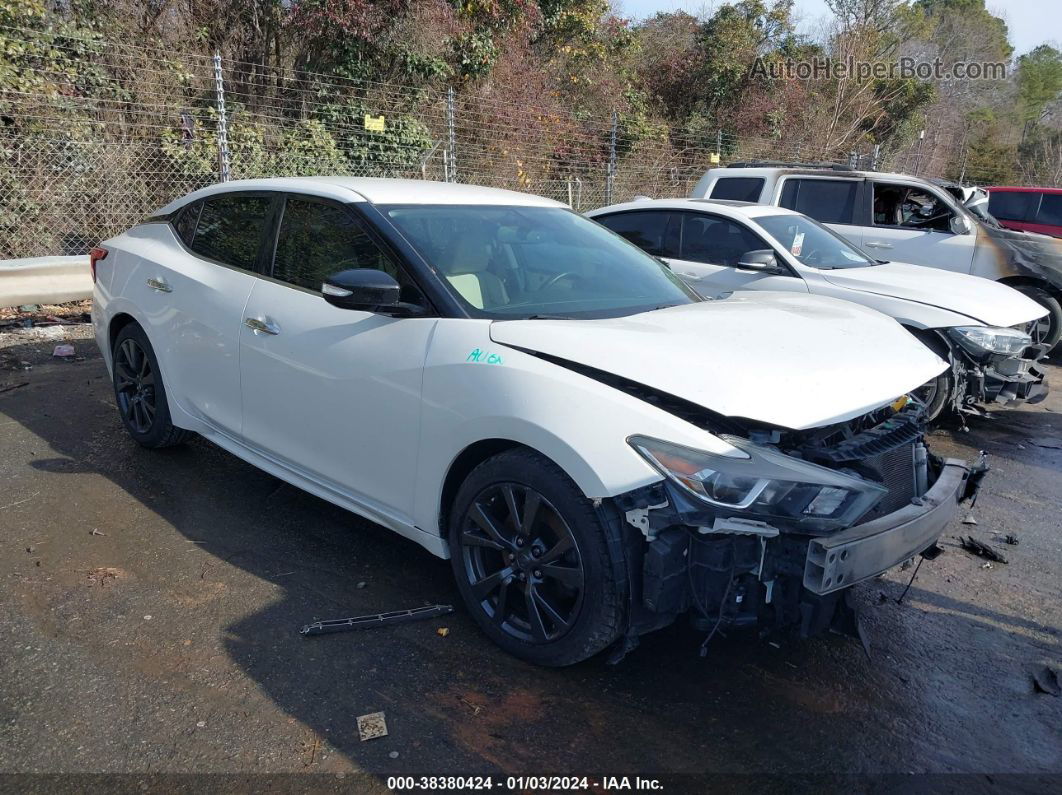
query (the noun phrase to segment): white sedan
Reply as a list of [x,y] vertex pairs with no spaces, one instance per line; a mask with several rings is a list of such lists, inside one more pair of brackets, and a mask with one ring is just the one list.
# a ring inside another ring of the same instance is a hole
[[1042,401],[1047,395],[1046,370],[1039,362],[1050,346],[1035,343],[1027,332],[1048,314],[1040,304],[1007,285],[968,275],[902,263],[876,261],[812,218],[792,210],[737,201],[693,199],[644,199],[590,211],[587,215],[670,264],[674,271],[699,293],[709,298],[735,290],[791,291],[846,299],[892,316],[951,366],[915,393],[927,404],[927,416],[934,420],[946,413],[981,413],[981,404],[1013,404]]
[[845,616],[845,589],[931,547],[977,481],[962,462],[929,456],[921,436],[921,407],[903,396],[946,366],[889,317],[853,304],[809,295],[751,294],[705,302],[650,255],[556,202],[524,194],[468,186],[396,180],[305,178],[231,182],[194,192],[92,251],[95,332],[111,373],[121,421],[134,440],[150,448],[178,443],[194,432],[289,483],[378,522],[452,562],[460,593],[485,633],[511,653],[547,666],[575,663],[610,646],[622,652],[640,635],[689,612],[707,632],[721,624],[793,623],[809,634]]

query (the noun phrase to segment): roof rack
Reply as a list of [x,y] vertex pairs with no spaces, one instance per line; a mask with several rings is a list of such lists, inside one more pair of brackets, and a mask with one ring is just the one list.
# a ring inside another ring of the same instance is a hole
[[765,160],[763,161],[741,161],[728,164],[729,168],[783,167],[795,168],[818,169],[842,171],[849,171],[858,170],[847,164],[827,162],[809,163]]

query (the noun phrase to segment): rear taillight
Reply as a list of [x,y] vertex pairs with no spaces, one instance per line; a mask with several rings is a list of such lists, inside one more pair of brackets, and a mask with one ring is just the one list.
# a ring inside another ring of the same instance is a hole
[[97,262],[106,258],[108,254],[108,250],[102,247],[95,247],[89,252],[91,274],[93,283],[95,283],[97,279]]

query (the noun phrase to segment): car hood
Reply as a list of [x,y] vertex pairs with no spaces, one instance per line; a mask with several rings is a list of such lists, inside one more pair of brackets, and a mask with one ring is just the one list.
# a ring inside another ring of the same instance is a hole
[[811,428],[847,420],[870,411],[923,384],[946,368],[945,363],[887,316],[853,303],[826,297],[769,292],[736,293],[724,299],[667,308],[616,319],[584,320],[521,320],[492,322],[489,335],[494,342],[601,370],[695,403],[719,414],[795,429]]
[[983,278],[899,262],[860,268],[826,270],[822,277],[835,286],[926,304],[964,315],[986,325],[1008,327],[1027,322],[1043,316],[1047,312],[1041,306],[1013,288]]

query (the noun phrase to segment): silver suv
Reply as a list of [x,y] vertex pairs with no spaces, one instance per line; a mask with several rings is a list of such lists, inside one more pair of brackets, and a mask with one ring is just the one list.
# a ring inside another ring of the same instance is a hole
[[842,165],[765,163],[751,162],[707,170],[689,196],[693,198],[726,199],[776,205],[801,212],[826,225],[879,260],[903,262],[980,276],[1013,286],[1047,308],[1049,315],[1031,331],[1035,341],[1054,347],[1062,336],[1062,240],[1003,228],[980,203],[963,204],[948,186],[901,174],[850,170]]

